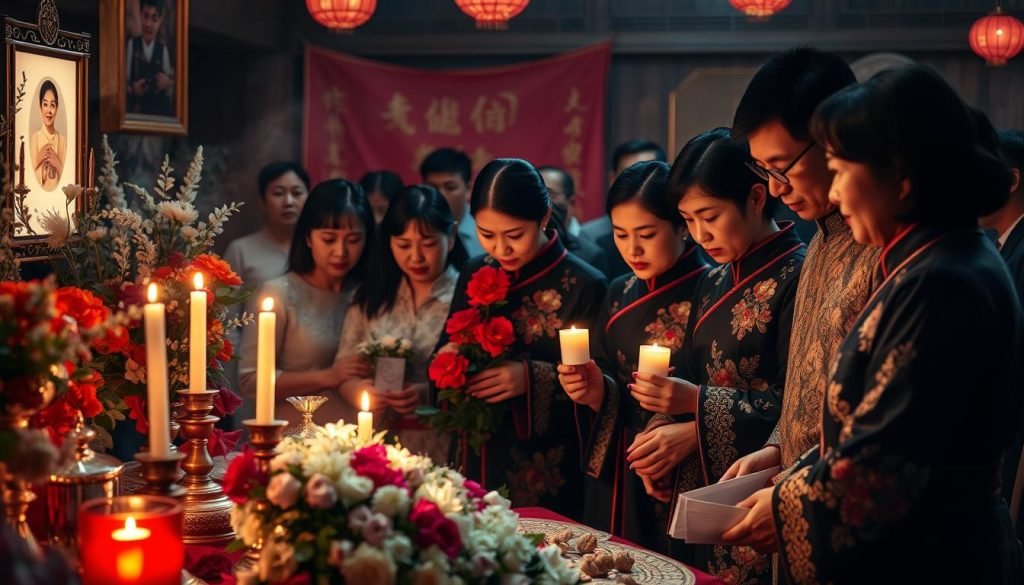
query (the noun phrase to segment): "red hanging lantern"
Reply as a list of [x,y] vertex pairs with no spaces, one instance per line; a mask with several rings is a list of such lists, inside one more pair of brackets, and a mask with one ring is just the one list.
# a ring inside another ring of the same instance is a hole
[[367,22],[375,11],[377,0],[306,0],[307,9],[313,19],[321,25],[338,32],[350,32]]
[[731,4],[734,8],[752,18],[760,20],[766,20],[774,14],[786,8],[791,2],[791,0],[729,0]]
[[1003,12],[1000,5],[993,12],[975,22],[970,29],[969,38],[970,45],[973,51],[986,60],[989,65],[996,66],[1002,66],[1024,49],[1024,23],[1013,16]]
[[529,0],[456,0],[457,6],[466,14],[475,19],[478,29],[497,29],[502,30],[507,28],[509,20],[521,13],[529,5]]

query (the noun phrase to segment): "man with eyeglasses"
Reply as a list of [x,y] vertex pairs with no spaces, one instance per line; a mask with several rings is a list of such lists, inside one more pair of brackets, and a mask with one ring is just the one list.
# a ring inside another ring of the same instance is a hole
[[[797,288],[781,418],[765,447],[736,461],[722,479],[748,474],[778,465],[789,469],[807,450],[818,447],[822,408],[830,362],[868,298],[879,251],[855,243],[850,229],[828,197],[832,179],[826,165],[824,149],[811,140],[809,127],[815,108],[833,93],[856,82],[853,72],[839,56],[804,47],[772,55],[753,77],[738,105],[733,124],[733,136],[748,140],[753,159],[747,166],[769,183],[769,191],[803,220],[817,222],[817,232],[810,242]],[[740,505],[752,508],[743,521],[722,535],[732,543],[752,545],[763,551],[776,548],[775,530],[782,520],[772,515],[772,487],[757,492]]]

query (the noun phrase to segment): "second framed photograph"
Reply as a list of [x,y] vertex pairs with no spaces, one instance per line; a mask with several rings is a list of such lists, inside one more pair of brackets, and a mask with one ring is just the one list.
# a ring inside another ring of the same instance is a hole
[[133,132],[172,135],[186,135],[188,125],[188,36],[189,0],[110,0],[100,3],[100,125],[103,132]]

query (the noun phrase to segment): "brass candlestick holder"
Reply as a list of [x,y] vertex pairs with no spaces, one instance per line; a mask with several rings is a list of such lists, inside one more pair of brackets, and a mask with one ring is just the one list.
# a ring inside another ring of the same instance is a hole
[[183,499],[185,523],[183,539],[186,544],[217,544],[229,542],[235,535],[230,523],[230,513],[232,505],[220,485],[212,479],[211,474],[214,464],[208,450],[208,441],[212,433],[214,424],[221,419],[210,414],[213,408],[213,398],[220,392],[213,390],[194,392],[183,390],[177,393],[181,399],[183,415],[177,420],[180,425],[180,436],[190,444],[189,451],[182,465],[185,475],[180,482],[186,491]]
[[[242,422],[249,432],[249,441],[256,459],[257,468],[261,473],[269,475],[270,471],[270,464],[276,453],[276,448],[282,439],[285,428],[289,423],[284,420],[276,420],[268,424],[258,424],[255,419],[248,419]],[[235,566],[236,571],[245,571],[256,565],[259,561],[262,548],[262,538],[248,547],[245,553]]]
[[163,457],[154,456],[147,451],[135,454],[135,460],[139,462],[141,467],[141,475],[145,485],[136,491],[141,494],[156,495],[177,498],[183,497],[186,493],[185,488],[177,484],[180,463],[186,456],[182,453],[174,451]]
[[253,449],[254,455],[257,460],[257,466],[259,471],[266,474],[270,474],[270,463],[276,454],[276,448],[282,439],[284,430],[288,423],[284,420],[275,420],[268,424],[258,424],[255,419],[249,419],[242,422],[248,430],[250,435],[249,442]]

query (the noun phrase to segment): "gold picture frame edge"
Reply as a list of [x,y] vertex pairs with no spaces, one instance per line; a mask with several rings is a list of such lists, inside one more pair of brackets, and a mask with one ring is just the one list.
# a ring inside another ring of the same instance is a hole
[[100,3],[100,60],[102,64],[116,63],[116,75],[108,75],[100,71],[100,129],[106,133],[135,133],[185,137],[188,133],[188,37],[190,0],[177,0],[176,8],[175,85],[175,117],[129,115],[126,110],[125,86],[127,82],[125,66],[125,10],[126,0],[106,0]]
[[[77,90],[76,99],[76,121],[77,143],[74,150],[77,161],[74,182],[81,185],[86,176],[88,153],[88,71],[92,38],[89,34],[58,30],[54,44],[47,44],[42,38],[38,23],[28,23],[5,15],[2,41],[4,53],[3,79],[6,85],[4,96],[5,113],[13,108],[18,73],[15,68],[16,53],[20,51],[75,61]],[[12,248],[19,262],[26,263],[46,260],[54,257],[47,245],[45,235],[19,236],[12,235]],[[10,176],[3,178],[15,184],[15,161],[16,133],[12,131],[4,139],[4,154]],[[78,42],[79,49],[54,46],[64,41]],[[80,214],[84,209],[84,198],[80,197],[75,204],[75,211]],[[27,32],[39,37],[39,42],[28,40]]]

